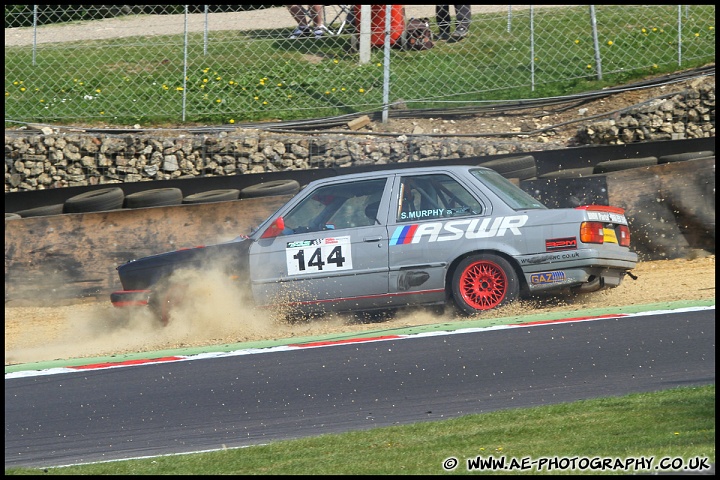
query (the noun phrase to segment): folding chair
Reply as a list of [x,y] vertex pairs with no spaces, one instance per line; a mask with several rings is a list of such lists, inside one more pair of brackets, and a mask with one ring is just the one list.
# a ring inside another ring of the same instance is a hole
[[[323,19],[323,23],[329,34],[335,36],[354,30],[354,16],[353,5],[323,5],[322,11]],[[312,18],[312,14],[308,8],[308,6],[302,5],[303,12],[310,18]]]

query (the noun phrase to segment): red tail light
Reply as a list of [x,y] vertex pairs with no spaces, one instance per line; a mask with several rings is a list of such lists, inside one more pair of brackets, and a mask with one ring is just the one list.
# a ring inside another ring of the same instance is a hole
[[582,222],[580,229],[580,240],[584,243],[593,243],[604,244],[604,224],[600,222]]
[[618,242],[620,246],[624,246],[628,247],[630,244],[630,233],[628,225],[620,225],[618,229],[619,236],[618,237]]

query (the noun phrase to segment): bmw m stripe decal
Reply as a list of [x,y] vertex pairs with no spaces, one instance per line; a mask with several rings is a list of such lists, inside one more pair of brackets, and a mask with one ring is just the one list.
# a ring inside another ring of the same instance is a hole
[[411,243],[415,233],[418,227],[418,224],[413,224],[400,227],[397,227],[390,240],[390,245],[394,245],[407,244]]

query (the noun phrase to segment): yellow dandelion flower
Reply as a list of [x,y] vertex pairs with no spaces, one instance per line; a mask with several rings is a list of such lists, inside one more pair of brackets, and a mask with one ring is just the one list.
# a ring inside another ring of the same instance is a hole
[[343,91],[346,91],[346,89],[347,88],[343,87],[342,86],[341,91],[345,92]]
[[177,92],[178,91],[182,91],[184,90],[183,87],[176,87]]
[[282,83],[278,83],[277,85],[278,87],[282,87],[284,85]]
[[41,100],[38,102],[43,103],[46,101],[44,99],[39,99]]
[[219,76],[217,76],[216,79],[216,81],[220,81],[222,78]]
[[695,33],[694,35],[695,37],[699,37],[700,35],[700,33]]
[[709,26],[708,29],[709,30],[711,31],[715,29],[714,28],[713,26]]
[[207,83],[209,80],[207,78],[203,78],[203,83]]
[[82,86],[84,85],[84,82],[79,82],[79,85]]
[[338,64],[339,62],[339,60],[338,59],[334,59],[333,62],[334,64]]
[[590,69],[592,69],[593,68],[591,64],[587,64],[587,68]]
[[25,92],[26,90],[26,88],[25,87],[21,87],[20,90],[21,92]]
[[99,93],[97,94],[101,93],[101,89],[96,89],[96,91],[95,89],[96,93]]
[[263,105],[267,105],[268,103],[269,102],[265,101],[264,100]]
[[577,38],[574,42],[575,44],[579,44],[580,42],[579,38],[578,40]]
[[6,97],[10,95],[11,94],[7,91],[5,91],[5,95]]
[[222,103],[222,100],[220,99],[216,99],[216,103]]
[[229,85],[234,85],[235,83],[235,82],[231,80],[231,81],[228,82]]
[[653,27],[652,30],[653,32],[657,32],[659,30],[655,27]]
[[364,93],[366,91],[362,88],[361,88],[357,91],[360,93]]
[[659,68],[657,64],[653,64],[653,67],[651,68],[655,69]]
[[647,33],[647,30],[644,28],[642,28],[641,31],[643,33]]
[[200,85],[201,90],[202,89],[205,89],[206,85],[204,84]]
[[292,95],[290,94],[288,95],[287,96],[288,99],[292,99]]
[[254,100],[259,100],[259,97],[258,96],[254,96]]
[[337,91],[336,90],[336,88],[334,87],[330,90],[333,92]]
[[235,120],[234,119],[230,119],[229,122],[230,124],[234,124],[235,122]]
[[77,83],[78,81],[78,79],[76,78],[72,80],[74,81],[72,82]]
[[209,70],[209,68],[206,68],[202,70],[204,72],[202,73],[207,73]]
[[14,81],[13,84],[14,85],[16,86],[20,84],[19,83],[18,81]]
[[609,46],[613,45],[613,41],[611,40],[610,39],[607,43],[608,47]]
[[106,113],[103,111],[98,112],[101,114],[99,115],[103,115]]
[[170,88],[165,84],[163,84],[162,87],[164,90],[168,90]]
[[325,93],[327,95],[331,94],[330,93],[330,91],[326,90]]

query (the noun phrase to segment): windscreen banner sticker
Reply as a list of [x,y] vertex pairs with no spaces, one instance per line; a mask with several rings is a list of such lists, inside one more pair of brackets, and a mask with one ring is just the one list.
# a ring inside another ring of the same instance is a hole
[[565,281],[565,272],[561,271],[551,271],[549,272],[535,273],[530,275],[530,283],[534,285],[545,284],[549,284],[561,282]]
[[426,236],[428,242],[433,242],[457,240],[463,238],[472,239],[494,237],[503,237],[508,231],[514,235],[522,235],[520,228],[529,220],[527,215],[477,219],[467,219],[442,222],[432,222],[399,226],[395,230],[390,240],[390,245],[418,244]]
[[352,269],[352,258],[350,236],[346,236],[290,242],[286,243],[286,259],[288,275],[298,275],[322,272],[329,272]]
[[557,251],[562,250],[577,249],[577,241],[576,237],[565,237],[567,238],[562,238],[546,239],[546,251]]
[[626,225],[627,223],[626,216],[612,212],[594,211],[587,211],[588,219],[591,220],[606,222],[611,222],[613,223]]

